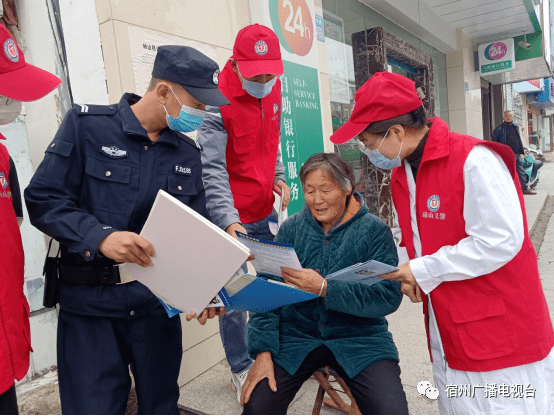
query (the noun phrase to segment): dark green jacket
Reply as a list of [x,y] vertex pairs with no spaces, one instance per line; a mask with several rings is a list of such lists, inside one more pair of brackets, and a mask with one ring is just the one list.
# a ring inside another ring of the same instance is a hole
[[[402,300],[399,282],[383,281],[371,286],[352,282],[329,281],[325,297],[290,305],[264,313],[253,313],[249,322],[248,341],[249,353],[255,358],[258,353],[270,351],[275,362],[293,376],[310,352],[322,344],[326,345],[334,354],[338,362],[351,378],[372,363],[386,359],[399,360],[397,351],[384,316],[396,311]],[[325,235],[321,227],[313,218],[307,206],[299,213],[289,218],[281,227],[276,241],[292,243],[303,267],[315,270],[324,276],[357,263],[373,259],[396,267],[398,260],[391,231],[385,223],[369,212],[360,195],[356,193],[358,200],[362,200],[362,206],[356,215],[344,224]]]

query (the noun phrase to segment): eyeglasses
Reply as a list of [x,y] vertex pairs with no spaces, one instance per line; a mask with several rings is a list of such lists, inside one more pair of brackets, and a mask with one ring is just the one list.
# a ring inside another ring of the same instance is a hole
[[358,138],[356,138],[357,145],[359,150],[363,152],[371,146],[379,137],[375,137],[370,143],[366,145]]
[[[366,145],[358,138],[356,138],[357,145],[359,150],[364,153],[368,154],[371,149],[369,148],[376,140],[380,138],[379,136],[376,136],[370,143]],[[387,136],[390,129],[389,127],[386,132],[384,136],[382,137],[383,141]]]

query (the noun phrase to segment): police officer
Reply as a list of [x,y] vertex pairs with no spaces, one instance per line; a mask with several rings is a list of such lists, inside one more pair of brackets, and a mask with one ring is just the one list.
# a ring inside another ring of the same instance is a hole
[[[59,273],[61,282],[57,348],[61,403],[63,414],[124,414],[131,384],[129,364],[134,376],[140,414],[178,414],[179,388],[177,382],[182,354],[181,323],[178,317],[170,318],[156,297],[141,282],[119,284],[118,262],[132,262],[148,268],[155,253],[150,243],[138,235],[150,211],[158,190],[163,189],[207,218],[199,146],[184,134],[196,130],[202,122],[206,104],[217,106],[229,103],[217,88],[218,64],[195,49],[181,46],[161,46],[158,50],[148,91],[141,97],[125,93],[117,106],[75,105],[67,114],[53,141],[48,145],[45,156],[24,195],[32,224],[61,243],[61,255]],[[202,324],[216,315],[214,308],[201,312],[199,320]]]

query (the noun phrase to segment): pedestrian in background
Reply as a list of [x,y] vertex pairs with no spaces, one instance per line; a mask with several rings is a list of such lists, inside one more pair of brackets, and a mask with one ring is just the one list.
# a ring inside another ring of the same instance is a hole
[[[342,143],[358,136],[360,148],[375,166],[382,169],[392,169],[391,190],[396,219],[395,232],[398,243],[399,270],[380,277],[401,282],[403,292],[414,302],[423,301],[426,327],[441,414],[554,414],[554,333],[538,270],[537,257],[528,233],[523,196],[518,181],[513,153],[507,146],[451,132],[445,122],[438,118],[427,119],[414,82],[400,75],[384,72],[375,74],[355,93],[356,106],[349,120],[330,139],[335,143]],[[492,387],[520,384],[529,392],[519,398],[491,393]],[[458,395],[458,386],[473,386],[472,394]],[[453,387],[456,394],[448,394]]]
[[509,146],[514,153],[516,161],[516,168],[523,194],[534,195],[537,193],[528,188],[529,179],[524,170],[522,160],[525,155],[523,146],[519,130],[519,126],[513,123],[513,113],[509,110],[504,112],[503,123],[495,128],[492,135],[491,140]]
[[[196,130],[202,122],[206,104],[223,105],[229,103],[217,88],[218,64],[196,50],[182,46],[162,46],[158,49],[148,90],[142,98],[133,94],[124,94],[118,105],[75,105],[68,113],[25,192],[25,198],[32,224],[61,243],[60,275],[61,284],[57,347],[61,405],[63,414],[124,414],[131,385],[129,365],[134,377],[139,414],[179,414],[177,403],[179,396],[178,378],[183,350],[180,317],[170,318],[159,300],[143,285],[136,281],[121,285],[117,263],[128,262],[151,267],[155,248],[139,234],[147,218],[158,191],[162,189],[207,218],[199,146],[184,134]],[[198,319],[202,323],[215,316],[215,309],[202,311]]]
[[[22,203],[15,165],[5,146],[0,143],[0,321],[0,414],[18,414],[18,407],[14,379],[21,380],[28,372],[30,360],[31,345],[29,315],[29,306],[24,293],[24,256],[21,235],[18,227],[23,219]],[[34,66],[26,63],[23,53],[5,26],[0,25],[0,106],[0,125],[8,124],[15,120],[22,110],[21,102],[38,100],[59,86],[62,82],[58,77]],[[0,139],[6,138],[0,134]]]
[[[290,201],[290,188],[286,185],[279,147],[281,103],[281,84],[278,76],[284,74],[278,38],[272,30],[264,26],[256,24],[243,28],[236,37],[232,56],[224,68],[219,79],[219,89],[232,104],[224,107],[207,107],[207,116],[198,133],[198,141],[202,146],[203,177],[206,187],[207,208],[214,223],[235,238],[238,231],[259,238],[273,240],[276,230],[270,231],[270,220],[276,222],[277,214],[273,208],[275,192],[281,196],[283,211]],[[220,317],[220,332],[224,348],[232,373],[232,387],[236,391],[239,404],[243,384],[253,362],[247,351],[247,314],[243,311],[228,311],[225,316]]]

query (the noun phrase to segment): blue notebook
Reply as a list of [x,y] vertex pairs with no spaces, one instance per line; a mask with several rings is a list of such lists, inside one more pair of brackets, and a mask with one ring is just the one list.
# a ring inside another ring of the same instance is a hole
[[313,294],[277,281],[252,276],[253,280],[246,286],[238,292],[231,296],[225,287],[219,292],[218,297],[226,308],[232,310],[239,310],[257,312],[265,312],[287,305],[305,301],[317,298],[318,294]]

